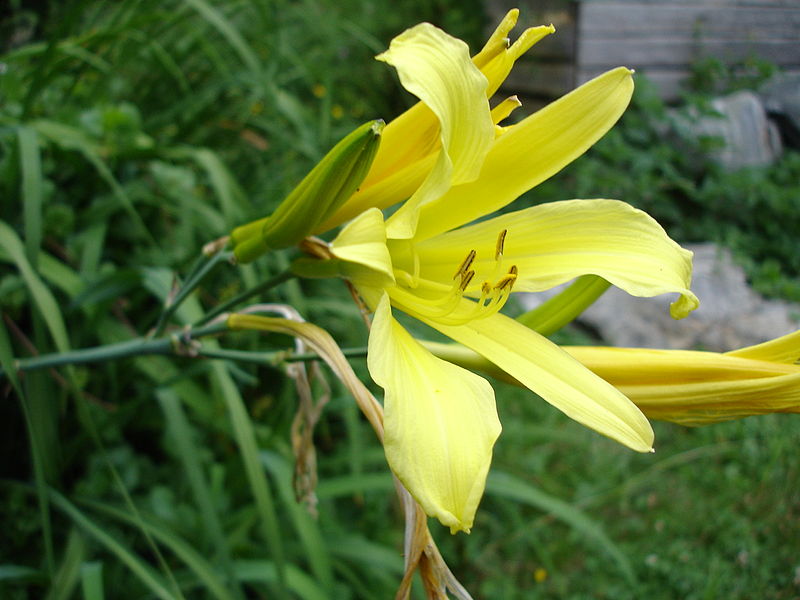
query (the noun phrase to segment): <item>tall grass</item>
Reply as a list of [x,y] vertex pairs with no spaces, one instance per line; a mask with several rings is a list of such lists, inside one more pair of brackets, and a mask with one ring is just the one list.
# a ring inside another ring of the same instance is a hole
[[[409,103],[386,68],[371,59],[399,30],[429,19],[476,44],[483,20],[474,3],[423,2],[232,0],[53,2],[36,15],[15,2],[3,26],[15,41],[0,60],[0,364],[5,372],[0,417],[2,457],[0,595],[4,598],[391,598],[402,573],[402,529],[383,453],[345,392],[335,387],[315,436],[319,464],[318,519],[294,500],[290,431],[295,408],[294,390],[276,366],[144,356],[88,367],[60,368],[13,376],[11,358],[130,340],[155,328],[176,280],[190,272],[202,245],[242,222],[268,213],[325,151],[357,123],[376,117],[390,118]],[[698,433],[662,428],[663,458],[636,457],[590,435],[521,392],[503,388],[500,408],[506,428],[476,527],[469,537],[436,532],[449,563],[478,597],[744,597],[784,598],[791,587],[798,529],[789,516],[799,504],[796,419],[762,419]],[[292,281],[254,298],[291,303],[308,318],[324,323],[342,345],[363,346],[359,315],[343,290]],[[168,327],[171,332],[282,271],[288,258],[277,253],[242,269],[224,265],[178,308]],[[288,340],[227,335],[223,344],[242,349],[284,349]]]

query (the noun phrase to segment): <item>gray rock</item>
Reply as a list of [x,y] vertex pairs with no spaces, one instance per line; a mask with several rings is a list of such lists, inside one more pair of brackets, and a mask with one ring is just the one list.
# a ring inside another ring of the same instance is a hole
[[759,94],[763,101],[765,109],[778,124],[784,141],[793,147],[800,148],[800,73],[778,75],[761,88]]
[[748,91],[741,91],[730,95],[712,100],[711,105],[720,116],[703,116],[694,123],[692,129],[695,135],[719,138],[722,143],[721,147],[712,151],[712,158],[727,169],[732,170],[750,166],[761,166],[771,164],[780,156],[782,149],[780,133],[776,125],[768,119],[765,109],[760,99],[755,93]]
[[[673,320],[669,314],[669,304],[674,298],[663,296],[652,298],[638,298],[612,287],[580,317],[579,321],[597,330],[609,345],[624,347],[640,347],[726,351],[762,342],[800,329],[800,306],[779,300],[764,299],[748,286],[743,269],[733,262],[730,252],[713,244],[687,246],[694,251],[694,274],[692,288],[700,299],[700,307],[683,320]],[[529,309],[539,304],[543,299],[541,294],[520,294],[522,304]]]

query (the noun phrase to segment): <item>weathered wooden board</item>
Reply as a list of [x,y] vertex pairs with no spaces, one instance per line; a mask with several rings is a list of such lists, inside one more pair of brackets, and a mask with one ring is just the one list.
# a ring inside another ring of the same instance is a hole
[[763,7],[720,5],[707,2],[700,2],[689,6],[666,3],[655,5],[616,2],[585,2],[580,5],[580,23],[582,36],[605,37],[609,35],[644,37],[655,35],[686,36],[696,39],[740,39],[763,40],[778,39],[797,42],[800,38],[800,0],[791,7]]
[[742,61],[751,57],[757,57],[779,65],[791,66],[800,64],[800,44],[790,44],[782,41],[752,42],[748,40],[705,40],[698,42],[682,38],[660,39],[629,39],[623,38],[614,40],[581,38],[576,61],[582,67],[625,65],[634,68],[642,68],[658,66],[685,66],[687,70],[690,64],[702,58],[715,57],[727,62]]
[[689,76],[692,63],[710,56],[732,64],[754,57],[774,63],[789,72],[800,71],[800,0],[585,0],[570,2],[563,0],[487,0],[488,11],[495,23],[511,7],[520,6],[520,28],[553,22],[558,31],[541,42],[519,62],[508,82],[508,88],[539,97],[559,95],[609,68],[624,65],[646,74],[659,88],[664,98],[676,98],[681,85]]

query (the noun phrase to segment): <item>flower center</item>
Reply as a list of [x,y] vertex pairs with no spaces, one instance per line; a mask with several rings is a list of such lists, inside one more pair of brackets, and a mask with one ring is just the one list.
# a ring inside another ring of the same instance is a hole
[[[473,320],[485,318],[498,312],[507,301],[519,273],[515,264],[505,270],[503,264],[503,252],[507,230],[502,230],[498,235],[495,252],[493,269],[491,275],[483,280],[479,287],[475,281],[476,272],[473,268],[477,254],[474,249],[470,250],[458,267],[449,285],[421,278],[418,255],[413,250],[413,274],[399,270],[394,273],[398,284],[391,292],[393,299],[410,311],[443,324],[454,325],[464,324]],[[478,295],[479,290],[479,297],[473,301],[463,301],[465,295]]]

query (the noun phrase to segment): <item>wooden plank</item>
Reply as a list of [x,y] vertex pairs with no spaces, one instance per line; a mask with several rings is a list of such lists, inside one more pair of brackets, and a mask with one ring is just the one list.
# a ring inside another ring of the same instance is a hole
[[531,60],[519,60],[503,85],[501,93],[508,95],[517,94],[530,96],[554,98],[563,95],[575,87],[575,67],[569,63],[544,63]]
[[646,5],[650,6],[661,5],[678,5],[683,7],[690,6],[695,6],[699,3],[714,5],[724,7],[747,6],[755,6],[763,9],[787,7],[797,7],[797,0],[576,0],[582,5],[597,4],[618,3],[630,5]]
[[610,35],[630,37],[634,36],[649,37],[655,35],[687,36],[696,39],[712,38],[783,39],[800,41],[800,1],[792,8],[782,7],[769,9],[737,6],[730,7],[704,3],[688,6],[668,4],[659,5],[627,4],[617,1],[608,3],[586,2],[581,5],[578,18],[578,28],[583,39],[605,38]]
[[756,43],[749,40],[707,40],[697,43],[688,42],[684,39],[651,39],[581,40],[578,50],[577,63],[580,67],[599,67],[611,65],[624,65],[634,68],[643,68],[655,66],[687,65],[703,57],[715,57],[725,61],[740,61],[755,56],[779,65],[800,65],[800,44],[781,40],[764,41]]

